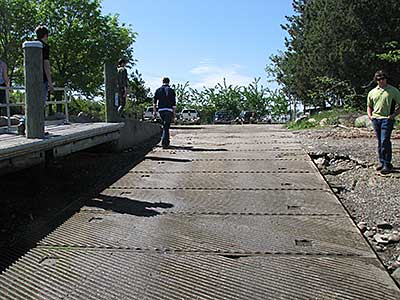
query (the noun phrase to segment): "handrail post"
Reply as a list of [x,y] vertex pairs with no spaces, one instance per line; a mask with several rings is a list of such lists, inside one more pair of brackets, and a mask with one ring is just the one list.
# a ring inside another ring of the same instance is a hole
[[66,123],[69,123],[69,111],[68,107],[69,101],[69,97],[71,92],[68,86],[65,86],[64,89],[64,93],[65,109],[65,119]]
[[6,102],[7,108],[6,106],[7,122],[7,131],[10,132],[11,128],[11,121],[10,116],[11,118],[10,104],[9,91],[9,87],[5,87],[5,92]]
[[43,72],[42,43],[39,41],[29,41],[23,43],[24,57],[25,81],[25,87],[26,91],[25,96],[26,108],[25,106],[26,124],[26,138],[44,138],[45,134],[44,121],[45,108],[44,97]]
[[115,100],[117,89],[117,72],[116,65],[111,62],[106,63],[104,68],[105,82],[105,92],[106,118],[106,122],[110,123],[114,122],[118,122],[119,119],[116,106],[115,105]]

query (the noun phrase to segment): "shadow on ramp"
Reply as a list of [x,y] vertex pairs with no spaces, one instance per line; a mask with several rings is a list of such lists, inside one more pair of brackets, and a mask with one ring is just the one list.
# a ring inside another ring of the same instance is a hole
[[178,146],[170,145],[166,150],[180,150],[198,152],[227,152],[228,150],[229,149],[221,148],[197,148],[193,146]]
[[168,157],[162,157],[148,156],[144,158],[146,159],[144,160],[160,161],[164,161],[175,162],[188,163],[193,161],[190,159],[184,159]]
[[159,211],[150,208],[159,208],[164,209],[173,208],[173,205],[169,203],[162,203],[164,202],[155,203],[145,202],[124,197],[110,196],[100,194],[96,199],[92,199],[87,202],[87,206],[100,208],[108,211],[112,211],[117,213],[126,214],[143,217],[153,217],[161,214]]

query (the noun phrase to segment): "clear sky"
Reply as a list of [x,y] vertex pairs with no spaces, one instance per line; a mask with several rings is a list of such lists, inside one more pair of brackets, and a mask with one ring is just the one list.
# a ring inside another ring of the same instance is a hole
[[226,78],[228,84],[246,85],[256,77],[262,77],[262,82],[266,85],[267,75],[264,70],[270,55],[284,49],[284,40],[285,32],[280,28],[280,24],[285,23],[285,16],[292,14],[291,0],[249,0],[245,1],[219,0],[203,0],[199,1],[189,0],[103,0],[103,14],[119,14],[121,22],[132,25],[133,30],[138,33],[137,40],[133,47],[134,55],[138,62],[135,67],[141,72],[146,83],[153,90],[161,84],[161,77],[166,76],[171,78],[172,83],[182,83],[189,81],[191,86],[197,88],[210,87]]

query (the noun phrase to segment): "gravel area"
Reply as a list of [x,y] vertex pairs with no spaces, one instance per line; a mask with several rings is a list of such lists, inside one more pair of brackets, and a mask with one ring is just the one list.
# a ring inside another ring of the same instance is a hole
[[399,269],[396,273],[400,271],[400,163],[400,132],[396,131],[392,133],[393,153],[393,164],[395,168],[392,174],[384,176],[374,170],[378,162],[377,157],[377,143],[373,131],[366,129],[349,128],[336,126],[323,129],[314,130],[296,131],[305,148],[312,157],[324,176],[355,222],[368,240],[390,272]]

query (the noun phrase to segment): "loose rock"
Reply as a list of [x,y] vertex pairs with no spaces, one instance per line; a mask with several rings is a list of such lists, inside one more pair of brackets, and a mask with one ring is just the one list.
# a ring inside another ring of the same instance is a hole
[[320,158],[316,160],[315,161],[316,165],[319,166],[325,166],[327,162],[325,158]]
[[372,123],[367,115],[365,115],[357,118],[354,123],[354,126],[358,128],[372,128]]
[[367,231],[367,223],[365,222],[361,222],[360,223],[359,222],[357,226],[363,234],[365,232]]
[[382,221],[378,221],[377,224],[377,228],[385,230],[387,229],[389,230],[393,229],[393,226],[391,225],[387,222],[383,220]]
[[326,126],[328,123],[328,119],[327,118],[323,118],[319,123],[320,126]]
[[375,232],[373,231],[366,231],[364,234],[365,237],[369,238],[373,238],[375,234]]
[[388,235],[376,234],[375,233],[374,237],[373,237],[375,241],[379,244],[385,244],[383,245],[389,244],[389,239]]
[[400,233],[396,231],[392,232],[394,233],[389,234],[388,240],[391,242],[396,243],[400,242]]

